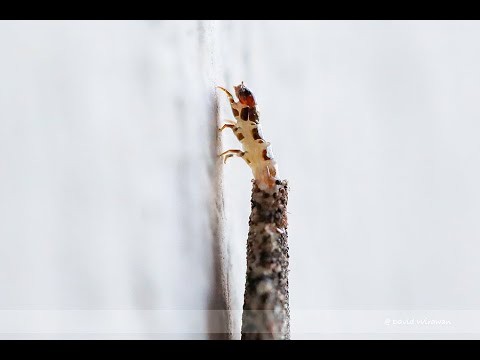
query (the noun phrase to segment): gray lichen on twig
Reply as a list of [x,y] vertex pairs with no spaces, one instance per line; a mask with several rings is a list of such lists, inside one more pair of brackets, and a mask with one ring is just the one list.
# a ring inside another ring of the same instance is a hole
[[242,340],[290,339],[290,325],[288,279],[288,269],[289,261],[287,235],[287,211],[288,189],[287,181],[278,181],[271,189],[261,190],[253,180],[251,210],[247,248],[247,267],[242,324]]

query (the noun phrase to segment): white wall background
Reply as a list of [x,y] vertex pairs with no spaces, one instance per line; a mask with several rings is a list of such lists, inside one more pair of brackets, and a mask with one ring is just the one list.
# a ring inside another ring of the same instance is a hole
[[[478,281],[480,241],[480,141],[480,22],[323,21],[319,22],[225,21],[113,21],[17,22],[1,21],[0,26],[0,324],[2,337],[71,337],[208,338],[213,325],[209,310],[227,306],[238,311],[242,307],[251,174],[243,162],[233,158],[225,168],[214,159],[216,121],[231,117],[226,99],[213,91],[216,84],[230,88],[243,80],[256,93],[266,138],[272,142],[282,177],[290,181],[289,227],[291,266],[290,282],[293,338],[361,337],[476,337],[480,330],[471,326],[480,300]],[[449,327],[385,327],[384,318],[402,319],[413,316],[445,319],[454,323]],[[233,135],[225,133],[222,148],[238,147]],[[240,311],[226,327],[238,333]],[[462,313],[462,324],[454,321]]]

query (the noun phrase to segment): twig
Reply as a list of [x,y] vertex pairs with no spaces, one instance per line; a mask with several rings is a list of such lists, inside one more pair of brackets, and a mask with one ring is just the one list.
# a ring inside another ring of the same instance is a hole
[[252,209],[249,222],[249,230],[247,246],[247,267],[242,324],[242,340],[290,339],[290,331],[289,298],[288,289],[288,268],[289,260],[287,238],[287,210],[288,190],[287,181],[278,181],[271,189],[261,190],[253,180],[251,205]]

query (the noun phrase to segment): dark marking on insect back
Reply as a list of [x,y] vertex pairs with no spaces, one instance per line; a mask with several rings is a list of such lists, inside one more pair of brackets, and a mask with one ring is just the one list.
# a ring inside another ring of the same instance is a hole
[[267,149],[264,149],[262,153],[264,160],[270,160],[272,159],[268,156]]
[[262,138],[261,137],[260,135],[257,127],[254,127],[252,130],[252,135],[254,140],[258,140]]
[[233,108],[232,107],[232,111],[235,117],[238,117],[239,115],[239,111],[237,109]]
[[243,134],[241,133],[236,133],[236,136],[239,141],[243,140],[245,138]]
[[249,110],[249,119],[252,121],[258,122],[258,115],[256,109],[254,107],[250,107]]
[[249,120],[248,119],[248,115],[249,109],[248,107],[244,107],[244,109],[243,107],[240,114],[240,118],[245,121]]

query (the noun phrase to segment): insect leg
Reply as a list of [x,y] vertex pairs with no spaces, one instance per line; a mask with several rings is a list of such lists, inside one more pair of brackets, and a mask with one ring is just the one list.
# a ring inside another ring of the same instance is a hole
[[224,164],[226,164],[227,159],[234,156],[243,157],[245,154],[246,153],[241,150],[228,150],[218,155],[220,157],[222,157],[223,155],[224,160]]
[[225,92],[229,99],[230,103],[232,103],[232,105],[235,101],[232,95],[229,91],[222,87],[219,86],[215,87]]
[[233,130],[237,125],[235,124],[237,123],[229,120],[225,120],[229,123],[224,124],[221,128],[217,129],[220,131],[222,131],[226,128],[231,128]]

